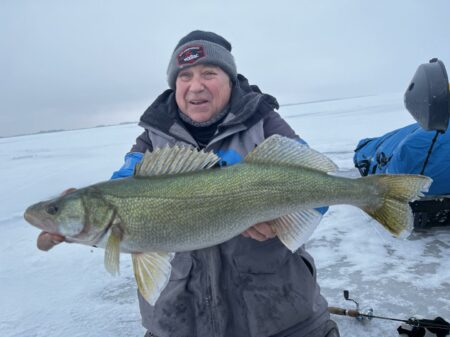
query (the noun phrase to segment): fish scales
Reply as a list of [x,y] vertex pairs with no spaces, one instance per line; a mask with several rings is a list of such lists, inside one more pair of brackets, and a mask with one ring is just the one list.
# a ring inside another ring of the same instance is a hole
[[213,169],[206,172],[197,172],[171,176],[140,178],[130,178],[97,185],[96,189],[115,207],[125,233],[122,243],[132,242],[137,251],[144,250],[181,251],[201,248],[222,242],[226,238],[231,238],[255,223],[276,218],[299,209],[305,209],[340,203],[358,204],[370,188],[356,180],[332,176],[319,171],[272,165],[239,164],[225,169]]

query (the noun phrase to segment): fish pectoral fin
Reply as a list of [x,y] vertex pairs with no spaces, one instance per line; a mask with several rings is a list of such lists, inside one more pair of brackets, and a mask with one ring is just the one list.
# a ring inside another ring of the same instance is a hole
[[140,163],[135,166],[134,177],[144,177],[191,172],[210,168],[216,164],[219,160],[219,158],[215,153],[211,152],[200,151],[192,147],[175,145],[177,146],[158,148],[151,152],[147,151]]
[[122,237],[121,231],[118,228],[114,227],[111,230],[105,249],[104,263],[107,271],[114,276],[120,274],[120,245]]
[[269,223],[274,229],[278,237],[283,244],[293,252],[294,252],[301,246],[307,242],[318,225],[322,217],[321,213],[314,209],[304,210],[283,216],[279,218],[269,221]]
[[323,154],[310,148],[306,145],[300,143],[296,140],[278,135],[272,135],[260,144],[245,158],[245,162],[250,163],[288,165],[303,167],[317,170],[325,172],[336,172],[338,168],[334,162]]
[[132,258],[135,277],[139,291],[146,301],[153,305],[154,305],[161,292],[166,286],[169,280],[171,271],[171,265],[170,263],[175,254],[174,253],[152,252],[150,253],[142,253],[132,254]]

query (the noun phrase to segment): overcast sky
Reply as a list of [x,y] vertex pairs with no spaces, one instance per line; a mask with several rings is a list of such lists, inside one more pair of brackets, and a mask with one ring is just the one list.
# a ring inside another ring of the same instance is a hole
[[450,0],[376,0],[268,1],[222,0],[187,1],[51,0],[0,0],[0,137],[44,130],[77,128],[128,121],[135,121],[160,92],[167,88],[166,75],[167,64],[174,47],[180,38],[194,29],[210,30],[222,35],[231,42],[238,70],[264,91],[277,97],[281,104],[314,100],[398,92],[404,92],[417,67],[431,58],[439,57],[450,70]]

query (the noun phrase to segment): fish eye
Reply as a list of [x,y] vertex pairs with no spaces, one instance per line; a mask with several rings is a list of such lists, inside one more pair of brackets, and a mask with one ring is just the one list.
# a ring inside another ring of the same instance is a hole
[[51,204],[46,208],[46,212],[51,215],[55,215],[57,213],[59,209],[57,205],[55,204]]

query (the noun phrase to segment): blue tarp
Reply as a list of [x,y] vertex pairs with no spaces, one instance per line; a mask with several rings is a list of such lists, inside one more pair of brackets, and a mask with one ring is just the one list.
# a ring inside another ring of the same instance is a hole
[[[435,131],[426,131],[417,124],[412,124],[379,137],[360,140],[355,150],[354,161],[355,165],[360,171],[362,175],[386,173],[391,174],[399,174],[403,173],[420,174],[422,170],[436,133]],[[432,178],[433,182],[427,195],[441,195],[450,194],[450,130],[445,133],[438,135],[425,168],[423,174]]]

